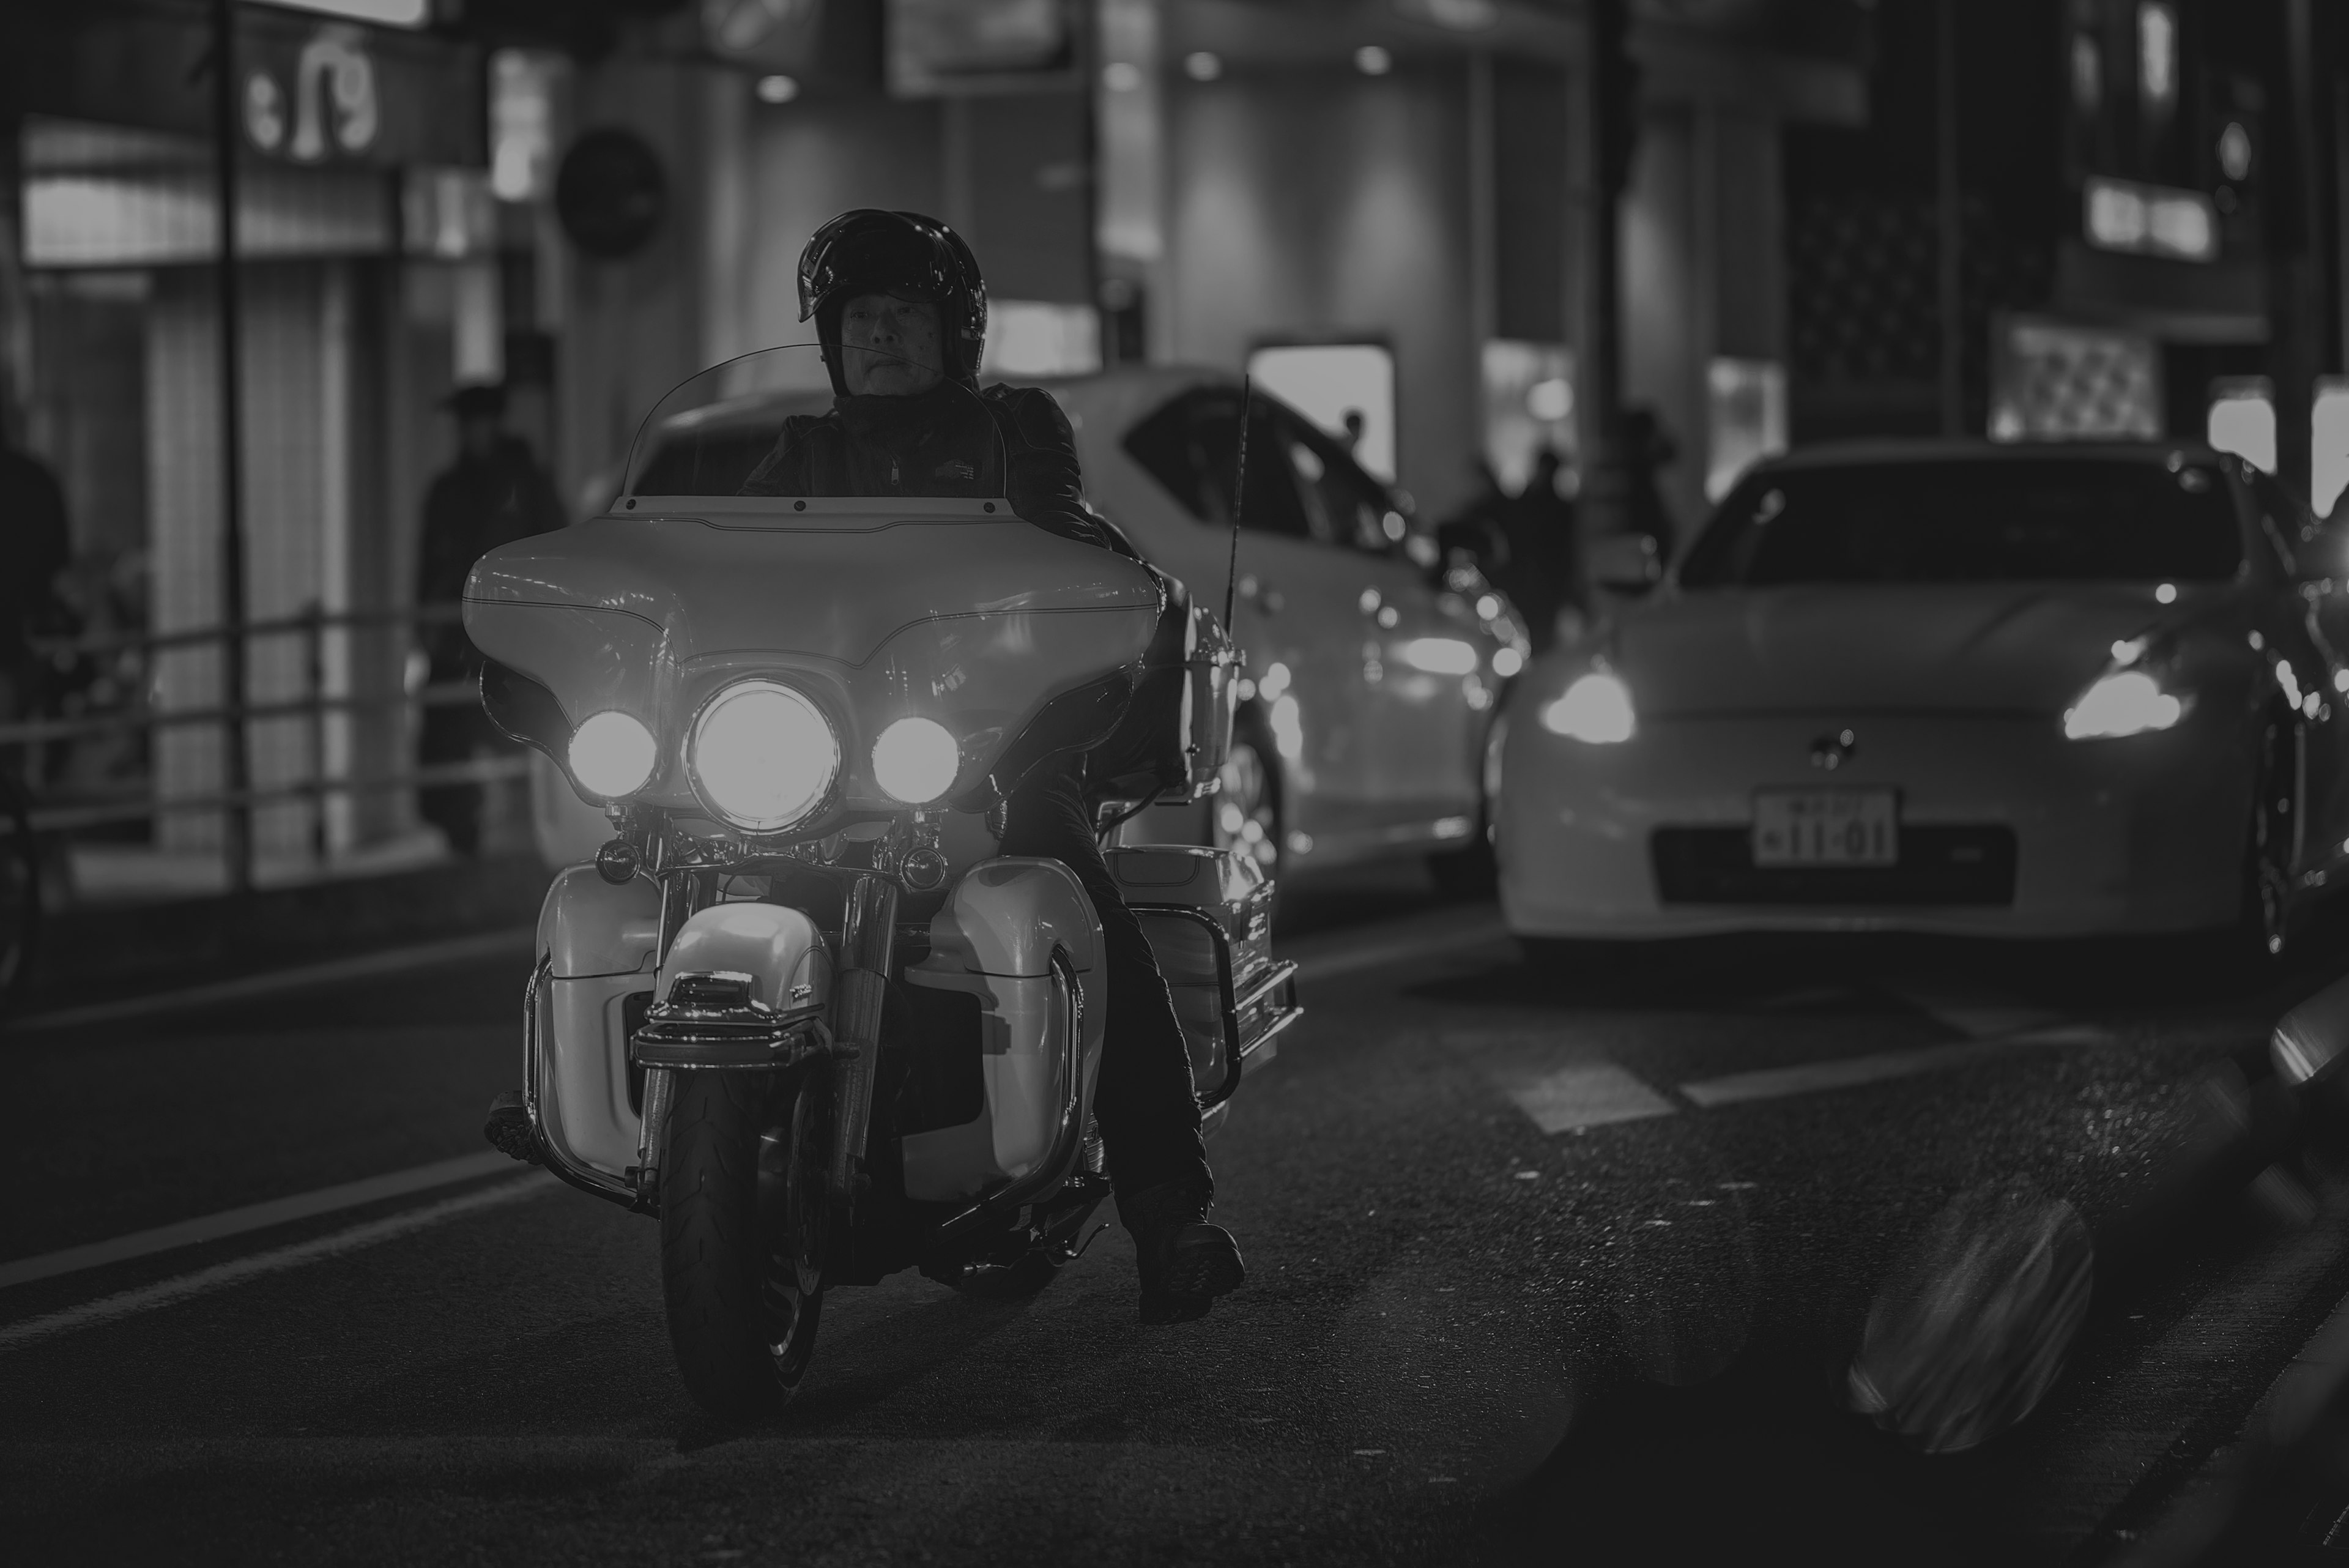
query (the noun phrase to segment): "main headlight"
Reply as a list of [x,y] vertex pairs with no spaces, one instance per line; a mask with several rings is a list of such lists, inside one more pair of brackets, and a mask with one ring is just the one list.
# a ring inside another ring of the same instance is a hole
[[821,802],[839,771],[840,749],[832,723],[809,698],[792,688],[770,680],[751,680],[725,688],[704,707],[694,726],[688,752],[688,769],[703,800],[729,822],[750,832],[774,831],[800,822]]
[[1630,694],[1626,685],[1616,676],[1604,670],[1588,672],[1573,681],[1561,696],[1541,708],[1538,717],[1543,727],[1549,732],[1591,744],[1618,743],[1630,739],[1637,726]]
[[2178,722],[2185,709],[2180,698],[2164,691],[2152,675],[2140,670],[2121,670],[2100,677],[2064,715],[2064,732],[2068,740],[2115,738],[2170,728]]
[[612,800],[640,790],[651,776],[657,761],[657,743],[649,728],[631,715],[618,711],[608,711],[591,715],[575,730],[568,747],[568,764],[573,776],[590,794]]
[[874,781],[893,798],[908,805],[926,805],[947,794],[960,768],[959,746],[952,733],[934,719],[917,716],[900,719],[884,729],[874,746],[872,757]]

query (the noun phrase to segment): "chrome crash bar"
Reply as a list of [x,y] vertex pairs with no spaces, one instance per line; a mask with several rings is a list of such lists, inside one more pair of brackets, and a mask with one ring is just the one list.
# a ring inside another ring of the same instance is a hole
[[[1206,931],[1216,954],[1221,1025],[1225,1045],[1225,1073],[1216,1087],[1198,1096],[1201,1111],[1208,1111],[1230,1099],[1257,1061],[1262,1048],[1302,1017],[1304,1009],[1294,1002],[1293,982],[1299,966],[1294,960],[1271,962],[1252,980],[1243,993],[1235,987],[1230,939],[1219,921],[1198,908],[1185,904],[1134,902],[1127,906],[1137,915],[1168,916],[1189,920]],[[1241,1018],[1287,987],[1288,999],[1255,1035],[1243,1039]]]

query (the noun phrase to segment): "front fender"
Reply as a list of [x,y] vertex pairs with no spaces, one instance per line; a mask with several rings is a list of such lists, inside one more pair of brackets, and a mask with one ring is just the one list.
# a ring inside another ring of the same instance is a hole
[[832,958],[812,919],[797,909],[747,901],[712,905],[690,916],[680,929],[660,969],[655,994],[661,1002],[672,1001],[671,990],[679,976],[719,974],[750,975],[749,999],[778,1013],[826,1006],[831,993]]

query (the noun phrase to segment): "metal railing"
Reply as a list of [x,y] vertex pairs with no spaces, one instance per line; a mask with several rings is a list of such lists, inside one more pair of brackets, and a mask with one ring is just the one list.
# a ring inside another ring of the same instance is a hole
[[[240,819],[222,838],[229,884],[239,889],[252,886],[254,853],[250,814],[257,807],[299,802],[310,804],[309,851],[320,870],[330,865],[326,800],[448,784],[486,784],[527,775],[527,757],[519,754],[414,764],[409,726],[402,721],[375,753],[402,761],[370,770],[357,762],[342,770],[331,765],[329,731],[333,719],[477,704],[480,694],[471,680],[441,681],[409,690],[405,676],[408,653],[429,629],[454,624],[460,613],[456,606],[331,613],[315,605],[296,615],[227,627],[34,639],[34,649],[44,660],[131,659],[137,675],[119,682],[127,694],[117,710],[0,722],[0,768],[19,772],[33,804],[30,823],[36,835],[63,835],[182,814],[213,813]],[[210,728],[221,733],[223,755],[238,747],[252,758],[253,724],[292,722],[303,726],[297,776],[270,784],[166,794],[151,742],[165,731]],[[162,657],[173,653],[244,648],[243,660],[222,659],[222,676],[241,667],[254,685],[253,644],[286,639],[299,642],[300,690],[290,695],[233,701],[224,692],[208,705],[159,708],[153,701]],[[120,734],[140,734],[149,741],[144,777],[125,787],[56,788],[38,764],[47,747]],[[384,660],[393,674],[372,691],[331,691],[327,674],[329,638],[370,633],[400,637],[397,657]]]

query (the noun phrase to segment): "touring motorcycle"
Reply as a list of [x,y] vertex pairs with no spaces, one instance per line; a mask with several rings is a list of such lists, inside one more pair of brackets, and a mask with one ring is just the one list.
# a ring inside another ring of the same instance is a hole
[[[975,1296],[1036,1292],[1081,1251],[1085,1222],[1110,1190],[1091,1111],[1102,1040],[1106,971],[1097,916],[1080,880],[1058,861],[999,856],[1004,800],[1037,765],[1080,753],[1105,843],[1146,805],[1213,794],[1228,748],[1240,659],[1214,614],[1137,559],[1033,527],[968,463],[885,496],[742,494],[743,481],[779,433],[736,416],[778,387],[825,385],[813,353],[792,348],[733,360],[680,384],[647,418],[606,514],[491,551],[471,574],[463,624],[483,655],[482,703],[503,732],[544,753],[613,830],[592,861],[557,873],[544,900],[523,1010],[523,1085],[492,1106],[490,1141],[581,1189],[659,1220],[667,1324],[684,1382],[699,1405],[730,1417],[778,1407],[809,1367],[825,1291],[912,1269]],[[1274,889],[1252,857],[1191,846],[1114,846],[1104,853],[1172,987],[1209,1128],[1297,1017],[1293,965],[1269,954]]]

